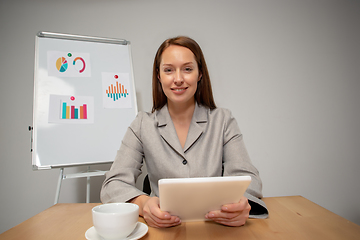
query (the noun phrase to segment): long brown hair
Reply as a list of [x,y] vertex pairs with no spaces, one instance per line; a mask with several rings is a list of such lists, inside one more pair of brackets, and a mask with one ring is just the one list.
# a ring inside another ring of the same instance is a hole
[[188,37],[182,36],[178,36],[180,37],[170,38],[164,41],[160,46],[155,56],[153,67],[152,85],[153,101],[153,105],[152,112],[161,109],[167,102],[167,98],[162,89],[161,83],[158,78],[159,74],[159,70],[161,59],[162,54],[167,47],[174,45],[185,47],[192,51],[195,57],[195,59],[198,65],[199,71],[201,78],[198,82],[197,89],[194,96],[197,103],[206,106],[211,109],[215,109],[216,107],[213,97],[211,85],[210,78],[204,56],[200,47],[197,42],[192,39]]

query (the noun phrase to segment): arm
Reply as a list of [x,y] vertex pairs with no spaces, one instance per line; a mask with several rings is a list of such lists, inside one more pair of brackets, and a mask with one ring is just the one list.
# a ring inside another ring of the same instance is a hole
[[110,171],[106,174],[106,178],[102,186],[101,193],[101,200],[103,203],[116,202],[131,202],[137,204],[139,207],[139,215],[144,217],[150,227],[168,227],[180,224],[180,219],[165,212],[162,212],[159,207],[159,199],[156,197],[150,197],[135,187],[136,180],[141,173],[141,168],[143,164],[144,153],[141,138],[141,124],[144,112],[139,114],[128,129],[124,137],[120,148],[117,153],[116,157]]
[[268,216],[268,212],[264,202],[261,200],[262,196],[262,183],[257,169],[252,164],[244,143],[242,135],[236,121],[229,111],[225,112],[224,130],[223,163],[223,175],[226,176],[249,175],[253,179],[243,198],[239,202],[239,203],[224,205],[221,210],[211,212],[206,215],[206,217],[224,225],[235,226],[240,226],[245,224],[246,220],[249,216],[255,218],[265,218]]
[[226,122],[226,126],[224,136],[224,151],[223,155],[224,167],[224,176],[249,175],[252,179],[251,183],[244,195],[248,200],[251,207],[250,218],[268,218],[268,211],[265,204],[261,199],[263,197],[262,192],[262,182],[258,171],[251,161],[244,142],[243,137],[241,133],[237,123],[234,117],[233,117],[230,112],[230,116]]
[[116,202],[125,202],[138,196],[146,193],[144,193],[135,187],[136,180],[141,173],[141,168],[143,164],[144,153],[141,138],[141,125],[144,113],[140,112],[127,130],[123,138],[120,148],[117,152],[116,156],[110,170],[106,173],[106,177],[103,183],[101,191],[101,200],[103,203]]

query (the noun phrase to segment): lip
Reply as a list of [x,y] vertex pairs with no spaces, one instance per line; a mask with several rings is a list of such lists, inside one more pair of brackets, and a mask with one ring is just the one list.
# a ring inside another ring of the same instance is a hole
[[189,87],[183,87],[179,88],[171,88],[171,91],[176,94],[181,94],[185,92],[188,88]]

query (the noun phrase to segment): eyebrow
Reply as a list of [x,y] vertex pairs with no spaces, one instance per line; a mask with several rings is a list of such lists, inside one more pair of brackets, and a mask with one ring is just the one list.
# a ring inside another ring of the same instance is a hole
[[[184,63],[183,65],[195,64],[194,62],[186,62],[188,63]],[[165,63],[161,65],[165,66],[171,66],[174,64],[170,64]]]

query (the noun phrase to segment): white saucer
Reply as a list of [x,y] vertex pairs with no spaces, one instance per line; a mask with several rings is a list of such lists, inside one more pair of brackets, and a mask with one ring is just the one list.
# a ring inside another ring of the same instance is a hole
[[[139,239],[144,236],[147,232],[148,231],[148,227],[146,224],[139,222],[137,222],[137,224],[133,232],[127,237],[121,240],[135,240]],[[103,240],[103,238],[99,236],[94,227],[95,226],[93,226],[86,231],[85,235],[86,239],[91,240]]]

